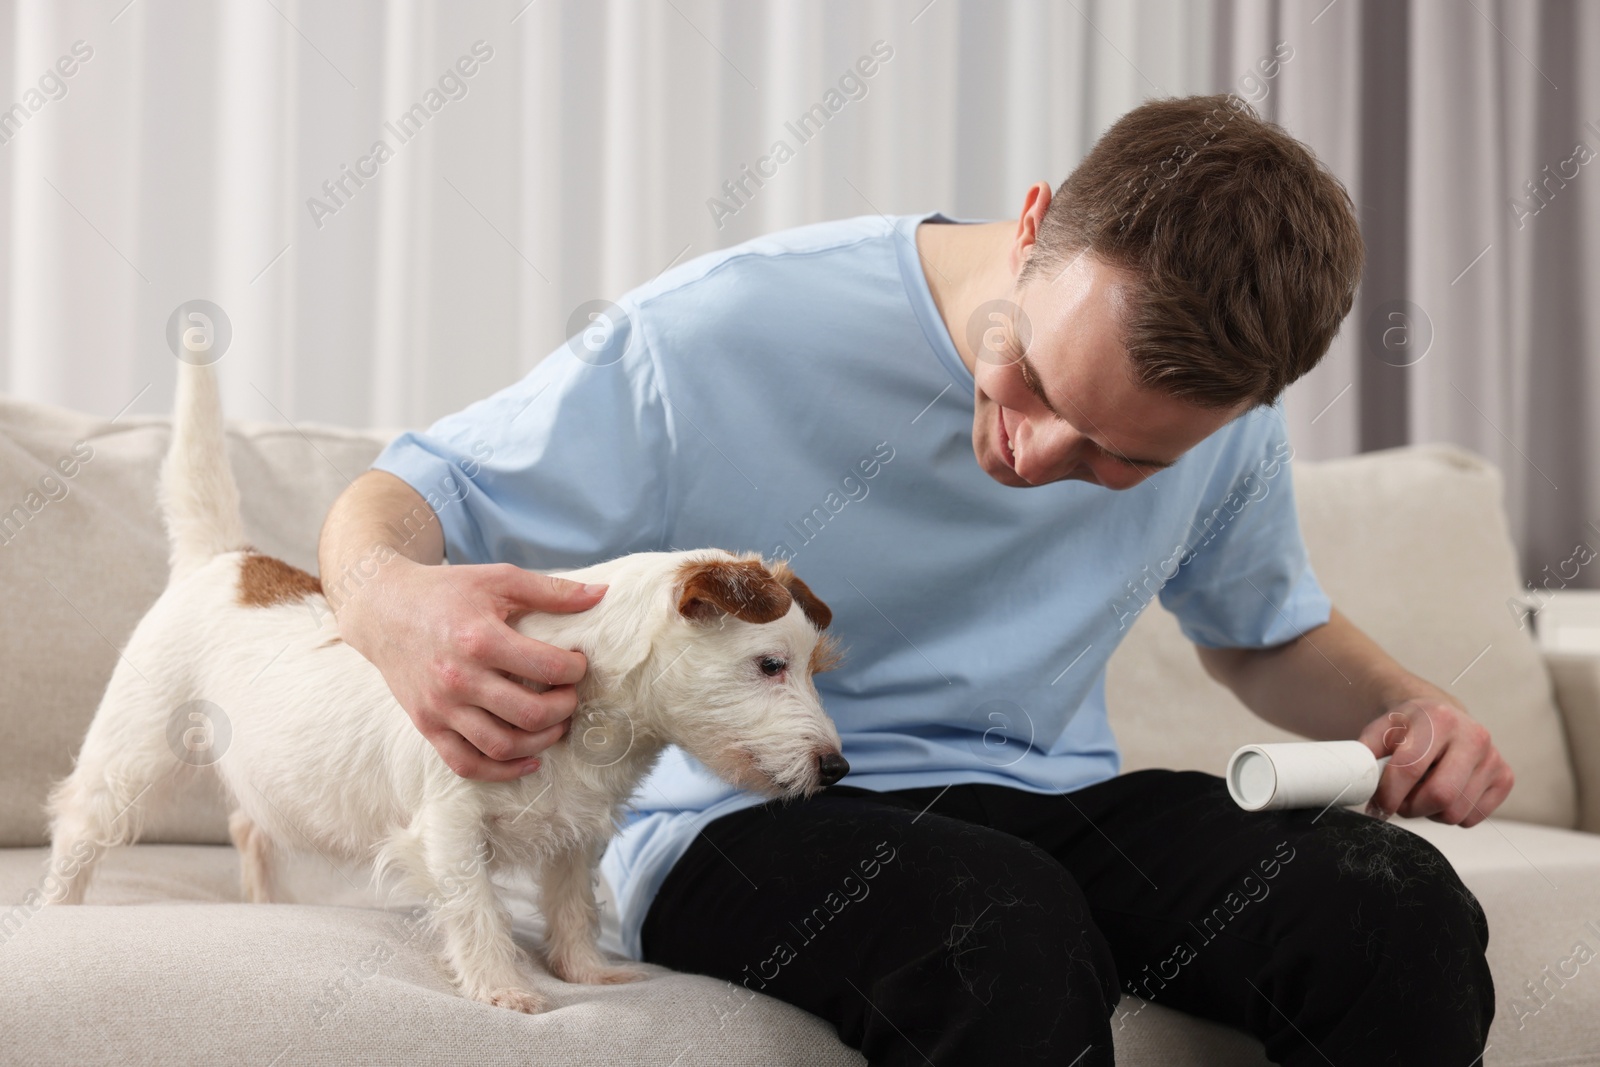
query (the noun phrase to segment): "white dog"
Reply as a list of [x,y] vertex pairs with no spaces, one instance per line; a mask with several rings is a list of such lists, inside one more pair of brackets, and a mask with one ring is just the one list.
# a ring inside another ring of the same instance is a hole
[[821,707],[811,674],[831,665],[832,640],[821,635],[832,614],[786,566],[716,550],[636,554],[566,573],[565,578],[610,585],[597,607],[572,615],[528,614],[514,624],[526,636],[585,654],[589,665],[568,736],[543,753],[541,769],[512,783],[484,783],[457,777],[410,722],[375,667],[336,636],[316,578],[247,547],[227,454],[213,369],[183,364],[172,443],[162,473],[162,499],[171,542],[171,579],[124,649],[70,776],[51,795],[52,872],[62,885],[59,902],[78,903],[102,849],[137,840],[148,790],[173,772],[194,765],[192,735],[224,725],[232,734],[210,762],[235,805],[229,828],[241,855],[245,895],[256,903],[273,899],[273,853],[306,847],[374,863],[375,877],[395,869],[431,902],[448,969],[466,996],[528,1013],[544,1009],[518,969],[522,958],[489,874],[502,869],[525,869],[537,878],[550,972],[571,983],[617,983],[645,977],[640,968],[609,963],[598,948],[598,916],[591,878],[622,807],[668,744],[678,744],[730,784],[771,796],[809,796],[848,772],[836,729]]

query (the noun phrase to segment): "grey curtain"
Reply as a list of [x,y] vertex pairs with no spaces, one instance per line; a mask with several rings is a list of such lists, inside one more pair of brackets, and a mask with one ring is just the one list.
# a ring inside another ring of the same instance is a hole
[[[783,227],[867,212],[943,210],[963,217],[1012,217],[1032,180],[1060,181],[1108,123],[1149,96],[1236,91],[1309,143],[1353,191],[1371,252],[1359,302],[1325,363],[1287,397],[1298,454],[1317,459],[1416,441],[1456,441],[1500,465],[1529,580],[1597,586],[1596,567],[1564,565],[1581,539],[1600,549],[1600,470],[1592,459],[1600,228],[1600,117],[1600,3],[1547,0],[538,0],[417,0],[413,2],[0,0],[0,109],[22,103],[22,117],[0,127],[0,389],[101,414],[167,410],[175,369],[163,333],[175,306],[198,296],[222,305],[235,327],[225,401],[235,417],[391,426],[424,424],[500,387],[559,345],[580,305],[642,283],[673,262]],[[493,51],[404,143],[384,132],[478,43]],[[876,47],[893,51],[804,144],[786,130]],[[751,196],[726,200],[725,184],[787,137],[795,150]],[[324,190],[387,136],[394,156],[335,204]],[[58,84],[41,82],[79,40],[94,51]]]
[[1369,257],[1357,305],[1326,363],[1291,391],[1289,405],[1299,454],[1324,457],[1424,441],[1451,441],[1487,456],[1500,466],[1527,581],[1556,588],[1600,586],[1600,569],[1580,563],[1600,547],[1600,474],[1592,425],[1600,397],[1600,339],[1595,318],[1600,286],[1600,3],[1545,0],[1342,0],[1260,5],[1224,1],[1216,11],[1217,71],[1244,71],[1264,47],[1263,33],[1296,48],[1261,109],[1310,143],[1348,184],[1359,209]]

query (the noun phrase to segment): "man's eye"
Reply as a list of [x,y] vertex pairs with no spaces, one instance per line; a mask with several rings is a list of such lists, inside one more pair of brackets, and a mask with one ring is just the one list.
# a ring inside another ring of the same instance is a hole
[[1109,452],[1097,445],[1096,449],[1105,457],[1132,471],[1143,472],[1147,470],[1147,465],[1136,462],[1122,456]]
[[769,677],[774,677],[782,673],[787,667],[787,661],[781,658],[768,656],[761,659],[758,663],[763,674]]

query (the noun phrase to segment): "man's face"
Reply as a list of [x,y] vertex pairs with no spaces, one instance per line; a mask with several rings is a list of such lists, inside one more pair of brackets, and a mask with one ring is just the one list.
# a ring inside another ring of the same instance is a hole
[[1001,319],[987,335],[995,344],[977,352],[973,447],[980,466],[1001,484],[1018,487],[1036,486],[1066,479],[1084,480],[1113,489],[1128,489],[1177,460],[1182,454],[1251,406],[1245,403],[1229,411],[1208,410],[1134,384],[1121,336],[1122,313],[1134,278],[1085,254],[1053,277],[1048,274],[1029,279],[1011,298],[1022,310],[1024,326],[1009,330]]

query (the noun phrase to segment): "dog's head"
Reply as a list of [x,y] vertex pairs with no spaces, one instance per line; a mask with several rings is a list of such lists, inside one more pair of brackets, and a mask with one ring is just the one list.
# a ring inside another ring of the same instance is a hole
[[725,552],[690,552],[671,576],[669,617],[650,656],[658,670],[646,696],[663,737],[681,746],[725,781],[765,795],[809,795],[840,780],[848,771],[837,730],[823,710],[812,676],[836,664],[837,644],[823,632],[832,619],[829,608],[782,562],[768,565],[755,556],[737,557]]

